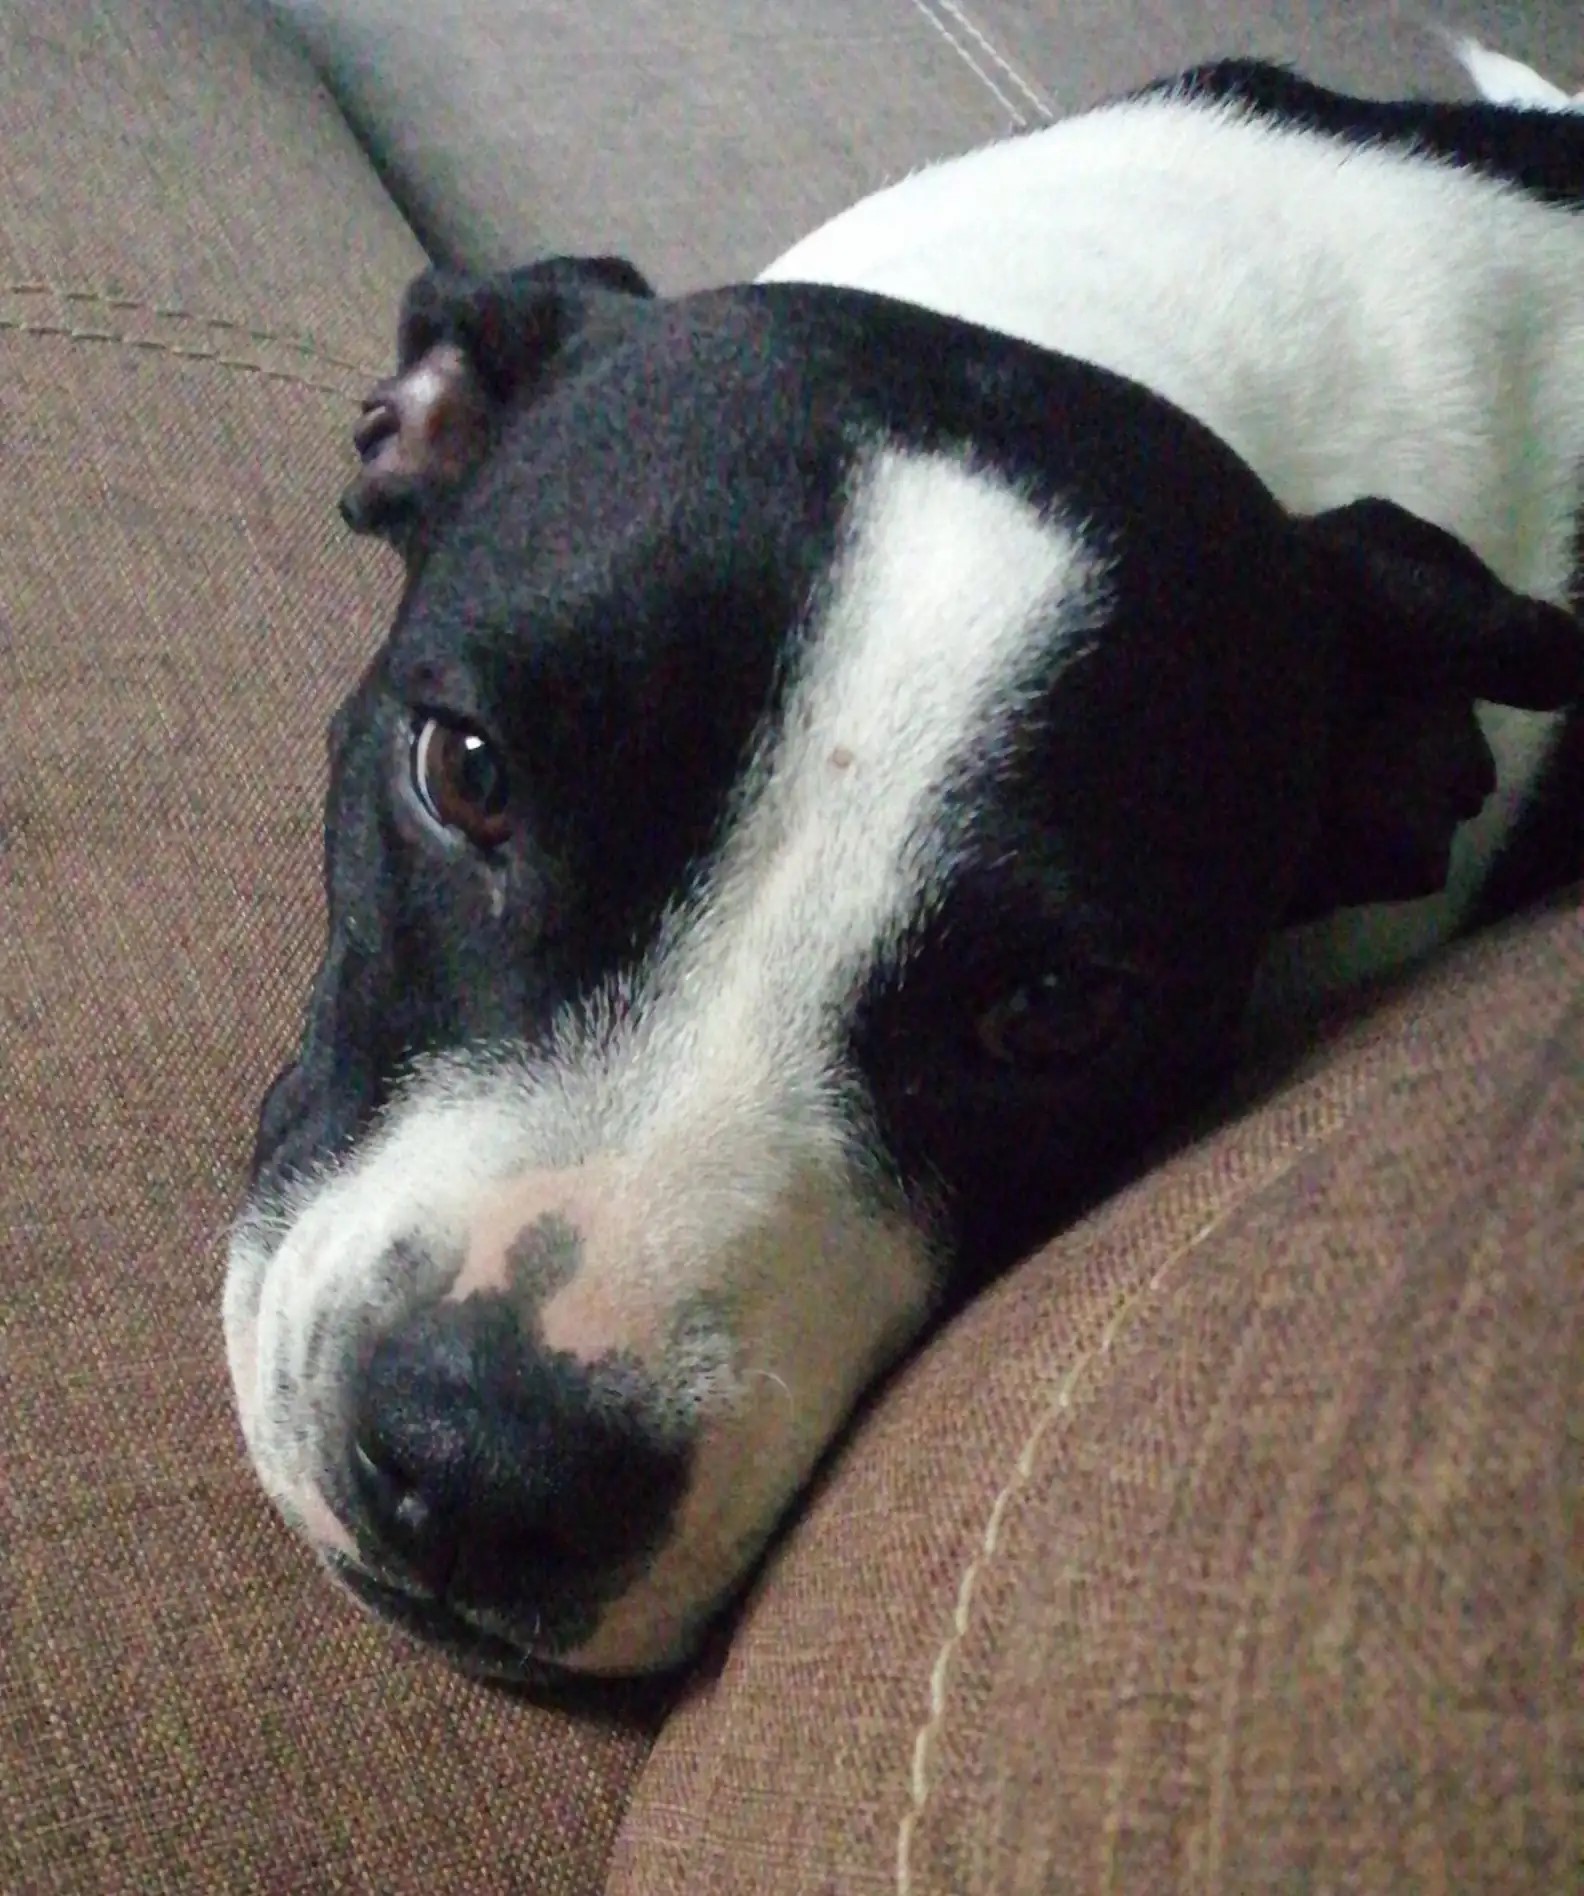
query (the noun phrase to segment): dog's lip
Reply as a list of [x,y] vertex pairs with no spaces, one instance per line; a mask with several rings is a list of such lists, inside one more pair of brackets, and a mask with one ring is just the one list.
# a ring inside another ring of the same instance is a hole
[[495,1677],[521,1678],[528,1671],[556,1671],[554,1659],[530,1647],[484,1631],[467,1621],[441,1597],[412,1592],[380,1579],[368,1569],[335,1553],[323,1556],[332,1574],[359,1602],[395,1626],[444,1651],[450,1658],[472,1669]]

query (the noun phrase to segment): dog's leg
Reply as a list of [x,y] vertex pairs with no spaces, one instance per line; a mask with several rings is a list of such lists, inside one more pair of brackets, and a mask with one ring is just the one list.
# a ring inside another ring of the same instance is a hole
[[[1494,864],[1471,920],[1482,925],[1503,919],[1584,872],[1584,710],[1575,708],[1569,715],[1518,826]],[[1483,98],[1494,104],[1522,109],[1584,114],[1584,89],[1570,95],[1525,64],[1484,46],[1470,36],[1453,40],[1453,50]]]

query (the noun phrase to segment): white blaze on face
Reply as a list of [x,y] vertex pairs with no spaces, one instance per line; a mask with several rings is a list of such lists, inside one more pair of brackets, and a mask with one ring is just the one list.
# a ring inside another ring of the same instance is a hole
[[[944,793],[966,773],[992,773],[1034,692],[1087,643],[1103,604],[1100,566],[1075,534],[990,475],[950,458],[879,451],[857,481],[835,570],[811,606],[806,640],[782,719],[749,773],[726,844],[702,894],[679,911],[662,948],[621,997],[603,996],[561,1024],[549,1055],[436,1063],[334,1180],[302,1209],[266,1270],[257,1311],[228,1312],[238,1396],[251,1446],[273,1494],[301,1522],[308,1509],[289,1495],[346,1448],[301,1426],[311,1390],[266,1397],[283,1363],[289,1388],[301,1377],[303,1333],[327,1308],[348,1322],[361,1303],[401,1303],[379,1260],[390,1245],[467,1260],[455,1293],[505,1286],[514,1238],[551,1212],[577,1232],[578,1268],[548,1293],[539,1315],[546,1342],[591,1360],[616,1349],[633,1352],[698,1439],[694,1480],[664,1550],[571,1662],[605,1670],[663,1661],[736,1578],[868,1382],[923,1323],[936,1275],[928,1239],[879,1178],[841,1051],[853,1000],[943,889],[964,841]],[[233,1251],[234,1280],[247,1282],[259,1263],[244,1237]]]

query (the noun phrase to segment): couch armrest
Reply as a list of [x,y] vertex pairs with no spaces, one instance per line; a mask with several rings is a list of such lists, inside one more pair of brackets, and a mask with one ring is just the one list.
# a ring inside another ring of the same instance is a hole
[[1050,1896],[1059,1891],[1474,1890],[1541,1895],[1570,1886],[1584,1846],[1579,1434],[1584,1398],[1584,920],[1578,891],[1548,913],[1468,949],[1327,1044],[1265,1099],[1152,1172],[994,1287],[897,1378],[849,1444],[647,1763],[617,1845],[610,1888],[624,1896],[895,1891],[900,1896]]

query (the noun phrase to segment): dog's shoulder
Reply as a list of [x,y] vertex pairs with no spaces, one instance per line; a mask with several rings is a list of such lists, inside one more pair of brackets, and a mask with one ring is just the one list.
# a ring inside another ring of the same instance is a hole
[[1584,208],[1584,112],[1522,109],[1483,101],[1374,100],[1336,92],[1304,78],[1284,64],[1253,59],[1232,59],[1202,64],[1129,95],[1133,100],[1170,99],[1192,106],[1232,108],[1283,128],[1314,133],[1361,147],[1388,148],[1445,161],[1514,186],[1549,204]]

